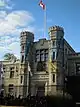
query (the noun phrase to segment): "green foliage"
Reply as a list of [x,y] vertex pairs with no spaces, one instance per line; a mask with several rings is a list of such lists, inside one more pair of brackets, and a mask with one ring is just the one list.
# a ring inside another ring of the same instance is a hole
[[4,60],[14,60],[12,59],[16,60],[17,59],[15,55],[10,53],[6,53],[4,56]]

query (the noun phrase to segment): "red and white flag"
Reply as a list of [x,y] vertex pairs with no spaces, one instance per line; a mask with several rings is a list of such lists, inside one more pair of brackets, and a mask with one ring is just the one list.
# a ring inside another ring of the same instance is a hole
[[41,0],[39,4],[42,8],[44,11],[45,9],[45,4],[41,1],[43,0]]

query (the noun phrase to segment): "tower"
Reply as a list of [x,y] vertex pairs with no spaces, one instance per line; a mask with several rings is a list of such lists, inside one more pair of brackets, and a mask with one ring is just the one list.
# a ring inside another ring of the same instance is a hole
[[62,27],[57,26],[53,26],[49,28],[49,34],[50,38],[49,45],[49,64],[50,62],[49,71],[49,85],[52,85],[52,88],[50,89],[54,90],[54,92],[55,94],[57,89],[58,91],[58,86],[62,85],[63,83],[63,78],[62,80],[63,75],[63,71],[64,59],[63,60],[64,56],[64,52],[63,54],[64,50],[64,31]]
[[33,54],[32,49],[32,48],[34,40],[34,34],[30,32],[26,31],[23,32],[21,32],[20,40],[21,54],[21,64],[20,79],[21,87],[20,92],[23,97],[26,97],[28,95],[29,85],[30,85],[29,82],[30,81],[29,77],[30,79],[29,74],[29,68],[28,70],[29,67],[28,66],[29,64],[31,69],[31,63],[33,60],[32,52]]

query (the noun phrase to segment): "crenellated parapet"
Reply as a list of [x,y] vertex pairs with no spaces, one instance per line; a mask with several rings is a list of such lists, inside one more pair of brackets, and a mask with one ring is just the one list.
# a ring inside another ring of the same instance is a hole
[[64,34],[64,29],[62,27],[58,26],[53,26],[51,27],[50,27],[48,32],[55,31],[62,31]]

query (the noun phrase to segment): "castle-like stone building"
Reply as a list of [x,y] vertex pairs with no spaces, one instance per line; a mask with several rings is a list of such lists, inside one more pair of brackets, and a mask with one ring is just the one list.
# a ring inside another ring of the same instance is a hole
[[[61,27],[57,26],[53,26],[49,28],[49,32],[50,39],[48,40],[46,40],[46,38],[39,39],[39,41],[34,42],[34,34],[30,32],[27,31],[21,32],[20,39],[20,44],[21,50],[20,55],[20,61],[13,62],[13,63],[8,61],[8,62],[3,61],[3,66],[9,67],[14,65],[15,67],[12,74],[14,74],[14,76],[10,76],[11,74],[11,69],[5,71],[4,86],[6,86],[5,93],[7,93],[10,91],[16,96],[20,95],[23,97],[25,97],[30,93],[35,96],[36,94],[40,96],[41,95],[55,95],[62,94],[63,91],[64,79],[66,75],[72,75],[76,73],[76,70],[73,69],[75,68],[76,69],[76,65],[75,63],[77,59],[79,64],[80,60],[80,57],[78,53],[78,60],[77,58],[77,54],[74,50],[64,38],[64,29]],[[18,71],[16,71],[16,68],[18,64]],[[10,86],[11,88],[13,90],[10,90]],[[15,87],[17,88],[12,88]]]

